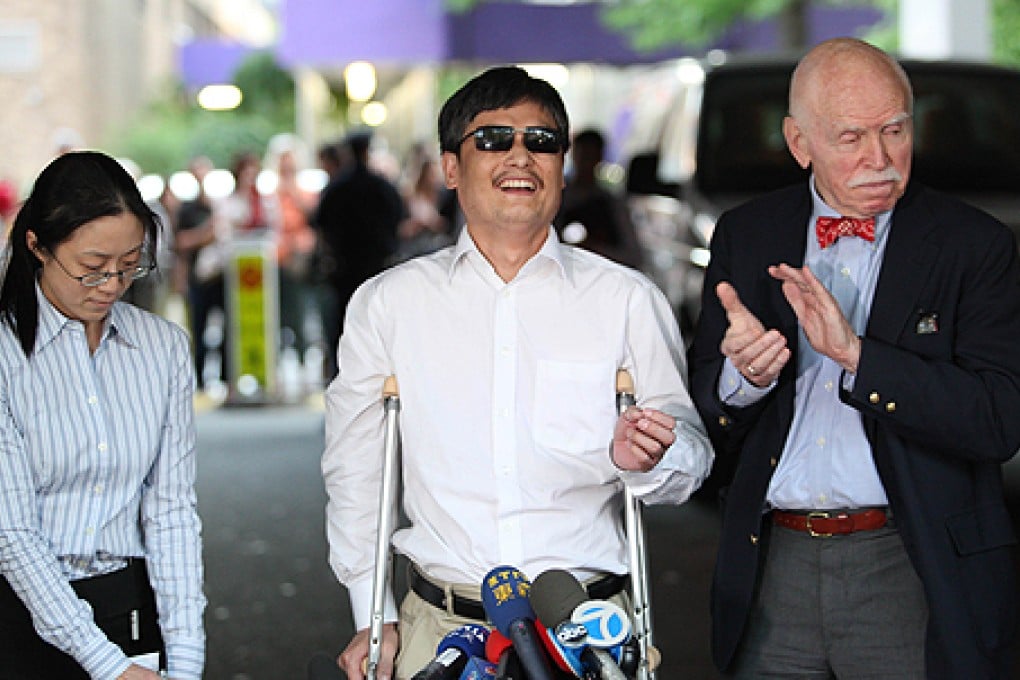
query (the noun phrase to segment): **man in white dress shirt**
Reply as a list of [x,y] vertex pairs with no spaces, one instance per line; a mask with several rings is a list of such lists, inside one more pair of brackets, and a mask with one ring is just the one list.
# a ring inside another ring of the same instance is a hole
[[[530,580],[549,568],[567,568],[588,586],[590,596],[609,600],[623,589],[628,568],[621,513],[624,484],[646,502],[682,504],[709,473],[713,454],[686,387],[686,368],[679,330],[665,297],[644,276],[592,253],[560,243],[550,225],[560,203],[569,130],[564,104],[552,86],[515,67],[498,67],[479,74],[446,102],[438,118],[444,180],[456,193],[467,222],[456,245],[391,269],[362,285],[350,303],[339,349],[339,375],[327,390],[326,445],[322,466],[329,499],[327,511],[331,566],[350,593],[357,632],[337,661],[351,680],[361,680],[368,647],[375,537],[384,430],[381,391],[386,376],[396,375],[401,395],[403,509],[411,523],[394,534],[392,547],[410,560],[410,590],[398,616],[390,593],[378,677],[391,678],[397,648],[396,678],[408,678],[427,664],[444,634],[485,616],[478,599],[480,579],[495,565],[516,565]],[[615,408],[615,375],[621,367],[633,375],[639,405],[618,418]]]

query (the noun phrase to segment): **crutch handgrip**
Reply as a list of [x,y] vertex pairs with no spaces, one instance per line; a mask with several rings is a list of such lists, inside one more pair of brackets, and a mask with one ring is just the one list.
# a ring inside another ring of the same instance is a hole
[[629,372],[625,369],[618,369],[616,377],[616,390],[619,395],[629,395],[632,400],[635,393],[633,380]]
[[657,647],[653,646],[648,646],[648,666],[650,671],[656,671],[661,662],[661,654]]

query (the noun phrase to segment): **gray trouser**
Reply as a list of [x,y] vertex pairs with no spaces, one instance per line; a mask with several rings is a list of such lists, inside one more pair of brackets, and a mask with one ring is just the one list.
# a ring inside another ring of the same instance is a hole
[[731,677],[739,679],[789,678],[804,679],[884,679],[895,680],[924,679],[924,647],[927,607],[920,579],[910,563],[898,533],[892,525],[881,529],[825,538],[773,526],[760,585]]

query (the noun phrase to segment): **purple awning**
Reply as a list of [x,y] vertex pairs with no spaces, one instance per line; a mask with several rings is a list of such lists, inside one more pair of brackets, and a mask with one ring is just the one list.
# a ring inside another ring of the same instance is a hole
[[[379,65],[406,66],[452,62],[487,63],[557,62],[562,63],[588,62],[621,65],[653,62],[677,56],[704,53],[704,48],[677,47],[644,54],[631,49],[626,37],[605,27],[598,17],[598,4],[539,5],[490,0],[463,14],[447,13],[442,0],[283,0],[280,4],[281,37],[274,51],[282,64],[289,67],[340,68],[354,60],[367,60]],[[181,49],[181,72],[185,83],[192,87],[230,80],[234,70],[251,48],[218,42],[196,41]],[[809,25],[811,43],[839,35],[856,35],[880,22],[884,15],[876,8],[818,6],[811,9]],[[776,51],[778,40],[774,21],[736,23],[713,47],[746,52]]]

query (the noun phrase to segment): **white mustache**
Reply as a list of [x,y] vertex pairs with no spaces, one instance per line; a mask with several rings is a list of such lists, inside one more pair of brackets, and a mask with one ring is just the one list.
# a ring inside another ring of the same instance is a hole
[[902,175],[893,167],[889,167],[881,171],[875,172],[866,172],[855,176],[848,181],[848,188],[855,188],[867,184],[885,182],[898,182],[902,181]]

